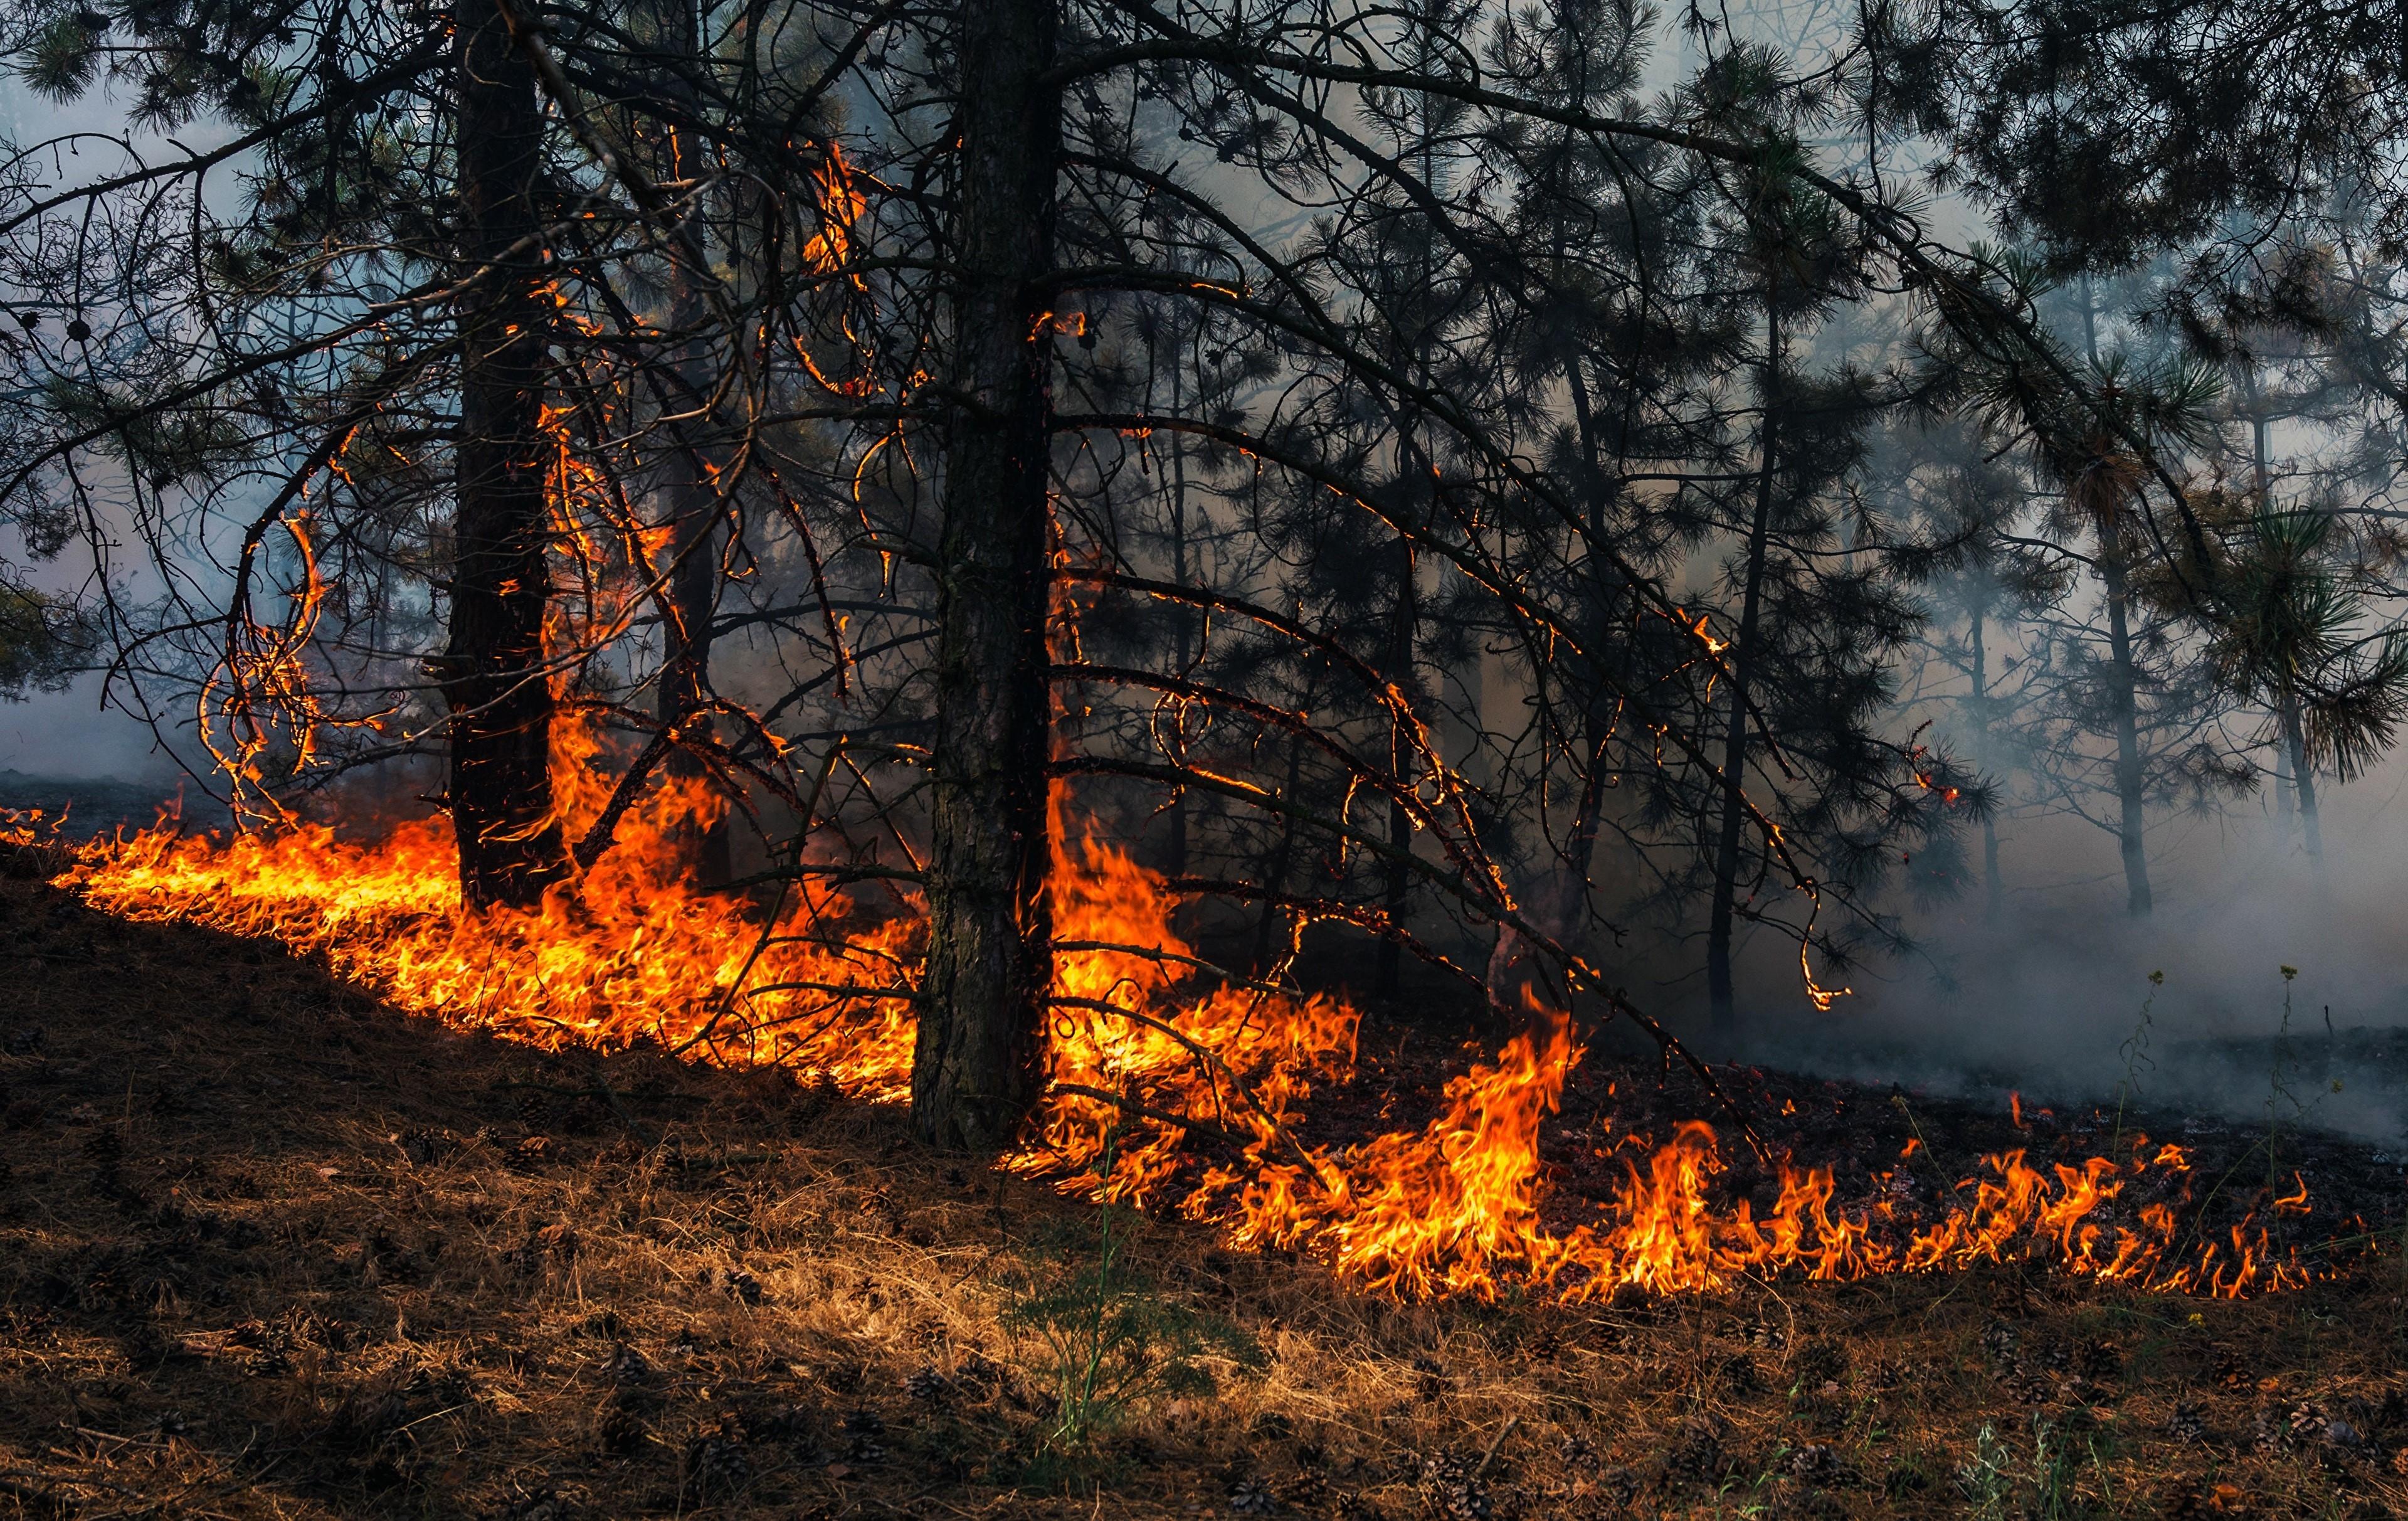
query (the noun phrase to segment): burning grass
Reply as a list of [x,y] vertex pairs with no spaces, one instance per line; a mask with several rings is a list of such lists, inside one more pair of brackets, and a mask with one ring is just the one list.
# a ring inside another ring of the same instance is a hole
[[[968,1171],[909,1145],[897,1112],[777,1070],[712,1070],[643,1050],[544,1050],[403,1015],[299,957],[186,925],[129,923],[21,880],[0,884],[0,930],[15,971],[0,1046],[0,1514],[278,1516],[962,1515],[1702,1516],[2381,1516],[2408,1502],[2405,1284],[2388,1256],[2286,1293],[2237,1301],[2160,1295],[2014,1262],[1833,1284],[1741,1276],[1721,1292],[1561,1302],[1506,1284],[1495,1300],[1366,1296],[1285,1255],[1230,1252],[1214,1226],[1114,1209],[1115,1271],[1102,1276],[1099,1209],[1033,1179]],[[2035,1155],[2090,1145],[2089,1115],[1981,1115],[1768,1074],[1745,1079],[1805,1152],[1893,1155],[1902,1130],[1956,1160],[2015,1141]],[[1574,1071],[1542,1138],[1552,1212],[1612,1183],[1587,1138],[1606,1113],[1657,1122],[1685,1101],[1647,1069],[1598,1055]],[[1085,1305],[1103,1306],[1141,1355],[1182,1364],[1068,1435],[1061,1340]],[[1313,1119],[1336,1126],[1386,1092],[1442,1112],[1441,1081],[1487,1059],[1419,1035],[1366,1083],[1329,1092]],[[2398,1176],[2358,1150],[2300,1137],[2286,1155],[2326,1196],[2370,1205]],[[2240,1155],[2231,1136],[2195,1138],[2201,1169]]]
[[[1316,1124],[1315,1105],[1358,1078],[1358,1011],[1339,997],[1217,975],[1172,928],[1176,901],[1158,875],[1075,827],[1057,831],[1054,920],[1060,940],[1048,1056],[1054,1082],[1033,1140],[1005,1166],[1090,1196],[1173,1210],[1215,1226],[1234,1246],[1301,1252],[1378,1293],[1602,1299],[1629,1285],[1656,1292],[1722,1290],[1747,1277],[1847,1280],[2029,1260],[2066,1274],[2221,1297],[2300,1286],[2330,1260],[2302,1256],[2300,1237],[2366,1235],[2363,1220],[2300,1229],[2316,1209],[2304,1177],[2270,1169],[2260,1189],[2197,1169],[2188,1148],[2119,1129],[2090,1151],[2041,1157],[2019,1142],[1942,1163],[1904,1143],[1842,1170],[1827,1159],[1736,1157],[1696,1112],[1646,1126],[1605,1112],[1576,1141],[1616,1179],[1580,1219],[1549,1212],[1541,1140],[1585,1054],[1567,1021],[1541,1012],[1497,1055],[1449,1076],[1423,1124],[1351,1132]],[[715,1066],[778,1069],[875,1101],[899,1098],[909,1083],[918,926],[907,894],[873,917],[837,882],[841,867],[810,869],[769,906],[684,887],[673,841],[705,799],[666,792],[582,880],[533,912],[463,913],[442,821],[407,823],[374,841],[346,841],[322,826],[225,838],[156,828],[53,854],[58,883],[121,918],[187,922],[281,941],[402,1008],[547,1048],[654,1046]],[[573,834],[604,809],[598,768],[564,755]]]

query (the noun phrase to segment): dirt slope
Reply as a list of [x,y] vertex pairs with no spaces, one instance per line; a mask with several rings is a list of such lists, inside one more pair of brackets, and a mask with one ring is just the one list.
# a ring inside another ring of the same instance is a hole
[[[763,1077],[692,1070],[648,1054],[547,1055],[396,1015],[267,947],[99,917],[31,881],[0,887],[0,1516],[1139,1516],[1235,1513],[1346,1516],[2381,1516],[2408,1506],[2408,1313],[2396,1254],[2305,1292],[2236,1305],[2143,1297],[2005,1270],[1595,1308],[1384,1305],[1350,1295],[1308,1263],[1224,1254],[1197,1227],[1100,1212],[910,1147],[897,1116]],[[1083,1353],[1126,1397],[1096,1402],[1089,1432],[1048,1439],[1079,1413]]]

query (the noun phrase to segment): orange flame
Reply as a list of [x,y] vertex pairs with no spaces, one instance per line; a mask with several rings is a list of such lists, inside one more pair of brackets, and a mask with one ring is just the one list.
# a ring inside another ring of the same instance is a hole
[[[2213,1239],[2197,1234],[2186,1155],[2134,1136],[2128,1157],[2031,1165],[2021,1149],[1991,1155],[1927,1211],[1887,1172],[1853,1204],[1829,1168],[1778,1164],[1769,1211],[1729,1194],[1716,1132],[1691,1121],[1658,1146],[1624,1135],[1624,1182],[1591,1222],[1551,1227],[1540,1137],[1583,1053],[1567,1020],[1534,1010],[1534,1027],[1445,1085],[1434,1118],[1341,1147],[1307,1147],[1297,1135],[1314,1090],[1353,1074],[1359,1013],[1342,999],[1249,983],[1209,969],[1171,926],[1178,902],[1162,877],[1083,829],[1056,832],[1056,981],[1046,1053],[1054,1085],[1010,1169],[1214,1222],[1237,1245],[1304,1249],[1376,1293],[1492,1297],[1516,1282],[1578,1300],[1629,1285],[1655,1292],[1717,1290],[1748,1274],[1841,1280],[2028,1257],[2072,1275],[2227,1297],[2298,1285],[2312,1274],[2251,1218]],[[159,827],[80,847],[57,882],[98,908],[136,921],[179,920],[283,941],[405,1009],[545,1046],[622,1046],[649,1038],[708,1063],[783,1066],[880,1102],[907,1096],[914,1027],[911,1000],[923,931],[914,913],[871,914],[824,881],[795,886],[773,912],[682,885],[676,833],[720,805],[699,782],[658,783],[600,862],[534,911],[463,912],[445,822],[421,819],[365,843],[315,825],[212,839]],[[610,789],[591,739],[572,732],[558,754],[560,810],[572,828],[594,816]],[[33,843],[38,820],[0,817],[0,838]],[[2158,1198],[2124,1208],[2124,1190],[2146,1173]],[[2296,1180],[2274,1212],[2305,1212],[2308,1190]],[[1206,1141],[1232,1154],[1207,1165],[1197,1152]]]

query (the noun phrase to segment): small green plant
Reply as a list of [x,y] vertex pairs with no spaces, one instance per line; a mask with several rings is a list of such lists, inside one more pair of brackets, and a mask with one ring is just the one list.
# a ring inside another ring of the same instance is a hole
[[2144,997],[2136,1026],[2118,1049],[2124,1064],[2124,1076],[2118,1086],[2116,1116],[2111,1153],[2119,1148],[2123,1123],[2128,1106],[2141,1093],[2140,1076],[2143,1071],[2154,1068],[2156,1064],[2147,1055],[2153,1020],[2154,1000],[2165,983],[2165,971],[2157,969],[2148,975],[2152,992]]
[[2015,1488],[2015,1456],[2011,1445],[2000,1439],[1991,1424],[1985,1423],[1978,1431],[1973,1457],[1956,1469],[1957,1486],[1972,1506],[1972,1514],[1981,1521],[2005,1521]]
[[2083,1513],[2074,1485],[2082,1465],[2080,1454],[2055,1429],[2043,1415],[2034,1414],[2032,1472],[2035,1495],[2028,1513],[2034,1521],[2071,1521]]
[[2108,1457],[2094,1436],[2079,1446],[2043,1414],[2035,1413],[2032,1420],[2029,1461],[2022,1458],[2014,1443],[1999,1436],[1994,1427],[1986,1423],[1978,1430],[1973,1456],[1956,1469],[1956,1484],[1978,1521],[2079,1521],[2092,1513],[2078,1485],[2086,1466],[2097,1470],[2102,1491],[2108,1482]]
[[[1003,1324],[1033,1337],[1047,1352],[1045,1377],[1055,1402],[1044,1445],[1056,1456],[1088,1449],[1096,1436],[1120,1424],[1135,1401],[1149,1395],[1204,1395],[1215,1386],[1211,1363],[1218,1359],[1250,1371],[1264,1362],[1260,1346],[1243,1330],[1170,1296],[1127,1260],[1128,1232],[1116,1227],[1117,1209],[1108,1196],[1099,1207],[1092,1250],[1068,1252],[1005,1311]],[[1115,1148],[1110,1143],[1096,1165],[1098,1180],[1111,1176]]]

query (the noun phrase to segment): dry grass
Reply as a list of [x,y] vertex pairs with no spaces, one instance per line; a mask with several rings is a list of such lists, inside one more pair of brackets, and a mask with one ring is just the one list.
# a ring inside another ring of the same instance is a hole
[[649,1054],[547,1055],[395,1015],[272,950],[186,928],[128,926],[88,912],[33,882],[0,883],[0,950],[10,968],[0,1040],[0,1515],[1137,1516],[1259,1512],[1344,1516],[2379,1516],[2408,1503],[2402,1282],[2391,1257],[2301,1294],[2235,1305],[2150,1298],[2008,1271],[1851,1285],[1776,1284],[1726,1297],[1597,1307],[1381,1304],[1348,1293],[1309,1263],[1224,1254],[1205,1231],[1173,1221],[1118,1222],[1157,1288],[1136,1302],[1252,1340],[1259,1367],[1210,1351],[1211,1393],[1140,1395],[1093,1442],[1059,1451],[1050,1361],[1008,1311],[1093,1259],[1096,1212],[912,1147],[898,1116],[760,1076],[691,1070]]

